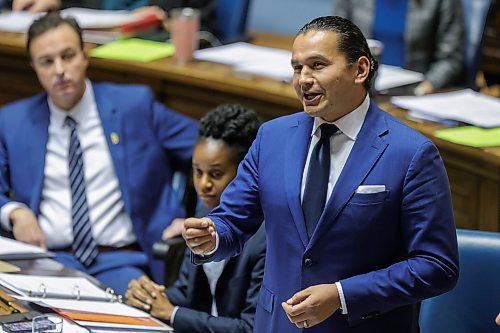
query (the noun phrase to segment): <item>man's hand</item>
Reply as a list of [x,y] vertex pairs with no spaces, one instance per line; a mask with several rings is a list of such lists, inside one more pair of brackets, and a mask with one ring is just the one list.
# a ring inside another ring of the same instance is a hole
[[175,218],[168,227],[164,229],[162,236],[163,241],[173,237],[181,235],[184,229],[184,220],[186,219],[179,218]]
[[174,307],[167,297],[164,293],[165,287],[157,284],[144,275],[137,280],[132,280],[129,284],[127,292],[125,293],[126,299],[126,304],[148,311],[153,316],[165,320],[170,320]]
[[12,11],[19,11],[28,10],[31,12],[40,12],[56,10],[61,7],[61,0],[13,0],[12,7]]
[[184,227],[183,236],[185,240],[187,245],[191,250],[194,254],[202,255],[210,252],[214,250],[216,245],[216,232],[214,223],[210,219],[206,218],[187,218],[184,223]]
[[336,310],[340,308],[340,299],[337,288],[335,284],[323,284],[309,287],[295,294],[287,302],[282,302],[282,306],[290,321],[299,328],[309,328],[322,322],[333,314]]
[[10,219],[13,226],[12,231],[15,239],[22,242],[38,246],[46,249],[46,244],[45,237],[39,225],[36,217],[31,210],[27,208],[22,207],[13,210],[10,215]]
[[414,91],[415,95],[420,96],[430,94],[434,92],[434,87],[432,83],[428,81],[423,81],[416,87]]

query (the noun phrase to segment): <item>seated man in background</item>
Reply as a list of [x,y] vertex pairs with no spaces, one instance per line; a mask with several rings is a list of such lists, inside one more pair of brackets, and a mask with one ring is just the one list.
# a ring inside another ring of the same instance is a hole
[[[167,289],[151,281],[145,276],[131,282],[127,294],[127,304],[149,311],[153,316],[170,322],[177,333],[210,332],[227,333],[252,332],[257,300],[263,276],[265,251],[265,232],[263,226],[259,231],[245,246],[239,256],[224,261],[197,266],[191,264],[188,251],[184,258],[179,277],[173,286]],[[210,112],[201,120],[200,137],[195,147],[193,158],[193,178],[196,191],[203,205],[204,212],[198,211],[198,216],[204,216],[207,211],[218,205],[221,193],[234,177],[239,163],[243,159],[257,132],[259,121],[255,113],[236,105],[223,105]]]
[[47,248],[57,253],[56,259],[65,265],[89,273],[119,293],[125,292],[129,281],[148,273],[160,281],[164,273],[163,262],[151,258],[152,244],[159,239],[162,231],[174,217],[183,216],[184,211],[172,189],[171,179],[174,171],[189,165],[197,135],[197,122],[168,109],[154,99],[151,91],[146,87],[92,82],[86,78],[88,59],[83,47],[80,28],[73,18],[61,18],[56,12],[37,19],[29,29],[27,47],[32,66],[46,93],[13,103],[0,110],[0,221],[3,228],[12,231],[14,238],[23,242]]
[[381,40],[384,44],[384,51],[382,57],[382,63],[402,67],[425,74],[425,80],[416,87],[415,94],[427,94],[439,89],[459,84],[463,74],[464,50],[464,20],[461,0],[422,1],[418,0],[390,1],[386,0],[335,0],[334,14],[349,19],[358,26],[366,37]]

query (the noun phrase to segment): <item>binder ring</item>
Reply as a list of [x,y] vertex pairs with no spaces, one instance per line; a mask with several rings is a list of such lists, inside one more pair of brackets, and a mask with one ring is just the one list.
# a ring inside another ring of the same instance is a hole
[[39,288],[40,297],[42,298],[46,298],[47,295],[46,286],[44,283],[40,283],[39,286],[38,290]]
[[81,298],[81,290],[79,286],[77,285],[75,285],[73,289],[73,295],[74,295],[76,300],[80,300]]

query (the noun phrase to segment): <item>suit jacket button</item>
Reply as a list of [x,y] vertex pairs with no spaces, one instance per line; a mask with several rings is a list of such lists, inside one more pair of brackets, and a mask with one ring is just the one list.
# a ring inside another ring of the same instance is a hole
[[312,259],[308,258],[307,257],[304,261],[304,266],[307,267],[311,267],[313,263]]

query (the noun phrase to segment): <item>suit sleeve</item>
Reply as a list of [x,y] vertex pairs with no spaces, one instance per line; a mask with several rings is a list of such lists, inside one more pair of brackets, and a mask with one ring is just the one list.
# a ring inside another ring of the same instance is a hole
[[425,74],[427,79],[437,88],[445,87],[457,82],[462,74],[464,58],[464,24],[463,11],[461,1],[455,0],[446,0],[441,2],[439,17],[439,22],[436,33],[436,45],[435,52],[432,58],[436,60],[431,65],[429,69]]
[[403,187],[403,195],[401,211],[401,228],[405,246],[402,260],[386,268],[341,280],[348,311],[348,321],[352,326],[366,317],[373,317],[391,310],[451,290],[458,279],[458,253],[455,228],[448,182],[444,166],[436,148],[431,142],[425,142],[416,153],[407,171]]
[[346,18],[350,19],[349,18],[351,17],[350,12],[349,0],[337,0],[334,2],[333,15],[334,15]]
[[0,207],[4,206],[4,205],[11,200],[9,198],[10,184],[9,180],[10,176],[8,157],[6,149],[5,136],[4,138],[5,129],[4,127],[5,121],[2,116],[2,109],[0,109]]
[[157,101],[153,101],[153,124],[156,135],[159,141],[166,153],[170,162],[174,167],[174,169],[181,169],[190,165],[194,146],[197,139],[198,125],[193,119],[171,110]]
[[[257,136],[245,158],[240,164],[236,177],[226,188],[221,196],[220,205],[213,210],[208,216],[215,224],[217,232],[219,236],[219,246],[217,250],[208,260],[218,261],[235,255],[241,253],[246,240],[256,233],[264,219],[259,196],[259,147],[262,141],[263,131],[266,126],[261,126],[258,132]],[[201,263],[204,261],[198,256],[193,256],[193,263]]]

